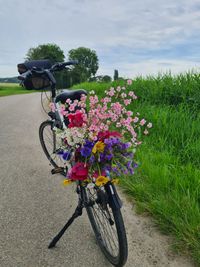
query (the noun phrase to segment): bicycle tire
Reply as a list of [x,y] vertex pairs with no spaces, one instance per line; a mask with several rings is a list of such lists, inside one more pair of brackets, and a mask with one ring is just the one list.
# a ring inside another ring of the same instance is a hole
[[43,110],[47,115],[49,111],[50,112],[51,110],[49,106],[49,105],[51,102],[51,96],[47,94],[49,93],[50,95],[50,91],[42,91],[41,94],[41,105]]
[[[56,134],[54,130],[53,132],[53,122],[51,121],[45,121],[43,122],[42,122],[39,128],[39,137],[41,145],[45,154],[47,158],[50,162],[50,164],[56,168],[59,167],[65,168],[64,160],[62,160],[60,156],[55,152],[57,149],[54,148],[58,148],[59,150],[59,144],[56,138]],[[65,175],[66,175],[66,171],[63,171],[62,174]]]
[[[108,203],[107,204],[109,211],[110,214],[113,221],[113,225],[109,224],[112,223],[106,218],[105,214],[103,214],[103,210],[100,204],[95,203],[96,204],[91,205],[86,205],[86,209],[93,231],[94,231],[97,242],[105,256],[111,264],[117,267],[122,267],[126,263],[128,255],[128,249],[126,233],[125,229],[124,224],[123,218],[121,213],[120,208],[116,208],[110,207]],[[116,255],[112,254],[109,247],[108,246],[112,244],[113,241],[109,240],[106,241],[105,238],[111,239],[112,238],[108,232],[109,231],[101,228],[104,228],[108,226],[111,230],[114,226],[116,230],[117,240],[118,251]],[[94,194],[91,198],[90,192],[89,195],[90,189],[85,188],[85,191],[87,202],[93,201],[94,202]],[[105,218],[104,223],[100,222],[97,213],[102,213],[102,218]],[[102,236],[105,234],[107,236]]]

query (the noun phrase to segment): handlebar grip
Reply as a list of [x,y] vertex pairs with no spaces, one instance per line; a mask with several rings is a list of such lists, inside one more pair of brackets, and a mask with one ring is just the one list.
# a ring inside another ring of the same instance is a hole
[[26,72],[22,74],[17,77],[19,80],[24,81],[32,75],[32,72],[30,70],[26,71]]

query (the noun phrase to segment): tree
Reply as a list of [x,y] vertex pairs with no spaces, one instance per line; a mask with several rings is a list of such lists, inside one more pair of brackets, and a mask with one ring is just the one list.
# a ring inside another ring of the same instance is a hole
[[118,70],[114,70],[114,81],[118,80],[119,74],[118,75]]
[[[57,45],[48,43],[49,44],[43,44],[38,46],[34,48],[30,48],[27,53],[25,59],[28,60],[34,60],[49,59],[51,62],[53,64],[57,62],[64,62],[65,57],[64,54],[63,50]],[[68,74],[60,72],[56,72],[55,76],[57,83],[57,88],[61,88],[66,86],[66,84],[69,85],[69,78],[67,82],[66,78],[68,78]]]
[[30,48],[27,53],[25,59],[28,60],[34,60],[45,59],[49,59],[52,63],[59,62],[63,62],[65,57],[64,54],[64,53],[60,48],[60,47],[55,44],[51,44],[50,43],[46,44],[40,45],[34,48]]
[[110,83],[112,79],[111,78],[109,75],[105,75],[104,77],[103,75],[102,81],[108,83],[109,81]]
[[68,52],[68,56],[69,60],[78,60],[79,64],[75,66],[73,70],[71,71],[73,82],[74,83],[79,83],[85,81],[89,79],[96,74],[96,73],[98,69],[98,59],[97,55],[95,51],[88,48],[82,47],[80,47],[76,49],[72,49]]

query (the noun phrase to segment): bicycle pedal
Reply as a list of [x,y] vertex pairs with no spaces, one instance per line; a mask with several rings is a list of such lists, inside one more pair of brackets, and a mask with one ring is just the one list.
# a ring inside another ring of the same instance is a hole
[[64,168],[62,167],[55,167],[55,168],[51,170],[51,174],[54,175],[52,174],[63,173],[64,172]]

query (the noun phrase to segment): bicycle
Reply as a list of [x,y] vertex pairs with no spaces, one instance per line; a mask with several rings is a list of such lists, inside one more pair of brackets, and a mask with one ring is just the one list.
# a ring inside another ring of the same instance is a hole
[[[122,266],[126,263],[128,254],[127,238],[121,211],[122,204],[114,184],[110,182],[106,183],[104,186],[98,187],[94,185],[93,187],[88,187],[87,184],[81,181],[76,181],[76,192],[78,195],[78,204],[73,215],[72,216],[65,225],[49,244],[48,248],[53,248],[67,229],[77,217],[82,215],[83,208],[85,208],[97,241],[103,253],[111,264],[118,267]],[[42,122],[39,128],[39,136],[41,145],[46,156],[54,168],[50,171],[53,174],[59,173],[66,176],[67,171],[67,167],[65,163],[59,155],[63,142],[62,138],[58,137],[55,130],[55,127],[62,130],[67,128],[68,123],[61,113],[60,110],[60,103],[65,103],[68,98],[72,100],[79,100],[83,94],[87,94],[86,90],[67,90],[56,96],[56,81],[53,75],[54,71],[60,71],[64,69],[68,66],[77,64],[76,60],[62,63],[57,63],[52,66],[47,67],[47,63],[40,61],[29,62],[24,69],[19,71],[21,75],[18,77],[23,83],[25,87],[31,83],[33,84],[33,79],[44,79],[45,81],[39,83],[50,86],[52,102],[55,107],[55,112],[51,111],[48,114],[51,119]]]

